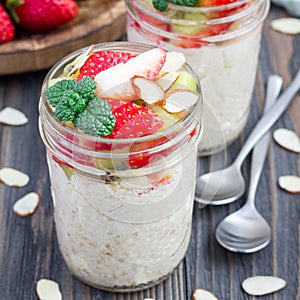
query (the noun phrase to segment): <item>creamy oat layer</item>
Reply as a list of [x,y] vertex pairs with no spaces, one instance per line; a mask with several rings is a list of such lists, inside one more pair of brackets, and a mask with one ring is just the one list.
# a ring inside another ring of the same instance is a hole
[[189,240],[191,228],[191,219],[194,197],[194,181],[196,170],[196,151],[188,153],[183,160],[172,167],[166,167],[162,174],[157,174],[158,177],[167,178],[159,181],[155,177],[139,176],[138,180],[128,179],[121,180],[117,179],[109,184],[97,181],[74,172],[69,180],[61,166],[48,156],[52,192],[55,208],[55,218],[57,234],[61,251],[67,264],[74,274],[82,280],[96,287],[113,288],[131,287],[135,288],[158,280],[171,272],[178,265],[185,255]]
[[159,44],[162,47],[170,51],[176,50],[184,53],[188,63],[196,72],[199,77],[203,93],[204,103],[203,121],[204,129],[204,134],[199,146],[199,151],[203,153],[212,151],[224,148],[224,144],[229,144],[236,139],[243,129],[247,119],[251,100],[257,67],[258,55],[260,46],[261,26],[259,26],[253,31],[241,37],[226,42],[212,43],[200,48],[193,48],[185,49],[177,47],[168,42],[161,41],[157,41],[157,37],[150,35],[145,36],[135,25],[132,19],[129,18],[127,29],[128,36],[128,40],[155,45]]

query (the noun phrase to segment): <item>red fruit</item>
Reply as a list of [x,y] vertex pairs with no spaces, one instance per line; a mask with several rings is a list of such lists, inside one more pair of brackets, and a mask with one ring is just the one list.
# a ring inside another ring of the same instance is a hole
[[[158,146],[164,144],[168,141],[167,137],[159,137],[157,139],[145,142],[137,143],[135,143],[131,146],[128,161],[129,164],[132,169],[140,168],[149,165],[149,163],[153,162],[157,160],[161,159],[162,156],[165,156],[169,154],[172,150],[172,149],[175,150],[174,147],[176,148],[176,144],[172,147],[158,152],[154,154],[153,153],[149,153],[149,150]],[[136,153],[139,152],[141,153]]]
[[226,24],[222,24],[208,25],[208,26],[197,33],[191,36],[184,36],[180,37],[180,39],[173,42],[176,46],[183,48],[199,48],[208,44],[209,44],[209,42],[201,39],[203,39],[203,38],[221,34],[226,32],[230,26],[232,24],[230,23],[224,23]]
[[15,35],[15,30],[11,20],[2,5],[0,3],[0,43],[7,42],[13,39]]
[[217,6],[224,5],[238,1],[236,0],[200,0],[198,4],[198,6],[203,7]]
[[111,110],[113,111],[114,110],[120,106],[127,103],[128,101],[123,100],[111,99],[102,99],[108,102],[111,106]]
[[[172,27],[168,24],[141,11],[137,9],[137,13],[139,18],[147,24],[149,24],[154,27],[160,31],[165,32],[170,32]],[[146,29],[138,23],[139,22],[134,21],[134,25],[136,28],[136,30],[140,31],[150,39],[155,41],[157,45],[159,45],[161,41],[168,41],[168,38],[164,37],[159,34],[158,35]]]
[[163,120],[152,110],[146,107],[139,106],[131,102],[122,105],[112,111],[112,112],[116,118],[116,123],[114,129],[108,138],[135,138],[144,136],[152,134],[158,131],[163,125]]
[[93,79],[98,73],[116,65],[122,62],[123,63],[127,62],[130,58],[134,57],[136,55],[129,53],[125,52],[107,51],[100,51],[94,53],[89,57],[85,63],[80,69],[80,73],[76,80],[79,80],[83,78],[83,77],[88,76],[92,78]]
[[[198,6],[205,7],[220,6],[229,4],[239,1],[237,0],[200,0]],[[244,3],[234,7],[235,8],[229,8],[223,9],[219,11],[212,13],[212,17],[214,18],[218,18],[225,17],[234,13],[239,9],[242,8],[248,4],[246,4]]]
[[101,98],[109,99],[130,100],[137,99],[136,91],[131,81],[134,76],[140,76],[152,80],[156,79],[166,59],[166,50],[159,48],[154,48],[132,58],[123,64],[118,64],[97,74],[94,79],[97,85],[96,91],[96,95]]
[[13,12],[14,17],[15,15],[15,20],[20,26],[26,30],[33,32],[43,32],[51,30],[57,28],[57,27],[66,23],[75,18],[78,14],[78,6],[74,0],[7,0],[6,4]]

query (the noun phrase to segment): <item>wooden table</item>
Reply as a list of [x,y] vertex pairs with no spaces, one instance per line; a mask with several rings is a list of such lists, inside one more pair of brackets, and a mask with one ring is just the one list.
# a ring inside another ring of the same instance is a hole
[[[235,254],[224,249],[215,241],[214,230],[216,226],[224,217],[238,208],[244,203],[245,197],[234,203],[218,207],[209,206],[202,208],[195,204],[192,235],[186,258],[166,281],[143,292],[128,294],[112,294],[94,289],[82,283],[70,275],[59,251],[53,220],[53,209],[49,185],[49,180],[45,157],[45,149],[39,136],[37,124],[38,120],[38,103],[42,81],[47,71],[12,76],[4,76],[0,78],[0,109],[6,106],[13,106],[25,112],[30,121],[26,126],[18,127],[0,126],[0,167],[12,167],[30,174],[31,182],[24,188],[13,188],[0,184],[0,300],[22,300],[37,299],[35,284],[41,278],[51,278],[59,283],[65,299],[141,299],[149,297],[157,299],[190,299],[194,288],[204,288],[210,290],[222,300],[254,299],[242,291],[241,284],[244,279],[253,275],[275,275],[285,279],[287,283],[287,287],[274,295],[264,296],[259,299],[293,300],[300,299],[299,280],[299,236],[300,196],[287,194],[277,186],[277,180],[280,175],[299,174],[299,155],[284,150],[271,141],[267,159],[257,193],[257,208],[272,227],[272,241],[266,248],[254,254]],[[237,154],[243,142],[257,121],[262,108],[266,81],[269,74],[274,73],[283,76],[285,88],[300,65],[300,35],[294,37],[281,34],[271,30],[269,24],[272,19],[287,16],[283,10],[273,7],[264,28],[255,90],[250,114],[247,125],[240,139],[233,144],[226,152],[227,164],[231,162]],[[42,203],[35,214],[26,218],[17,217],[13,212],[12,208],[15,201],[29,191],[36,191],[42,196]],[[299,93],[289,108],[271,130],[280,127],[294,129],[300,136],[300,98]],[[249,182],[249,160],[244,164],[243,169],[247,182]],[[221,161],[224,157],[224,152],[214,158]],[[204,171],[209,159],[202,159]]]

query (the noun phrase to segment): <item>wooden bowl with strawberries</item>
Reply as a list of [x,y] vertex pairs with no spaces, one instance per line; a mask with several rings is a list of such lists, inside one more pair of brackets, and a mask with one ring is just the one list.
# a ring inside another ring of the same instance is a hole
[[78,15],[72,20],[52,30],[39,33],[29,32],[16,25],[14,39],[7,42],[0,43],[0,75],[17,74],[32,71],[36,71],[50,68],[54,64],[60,59],[71,52],[83,47],[98,43],[112,41],[119,39],[126,33],[126,12],[124,0],[77,0],[78,10]]

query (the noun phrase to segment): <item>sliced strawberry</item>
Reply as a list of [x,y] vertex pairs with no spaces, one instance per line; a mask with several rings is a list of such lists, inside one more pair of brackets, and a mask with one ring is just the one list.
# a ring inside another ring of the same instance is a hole
[[141,76],[154,81],[156,79],[166,60],[166,50],[159,48],[154,48],[132,58],[125,63],[120,63],[97,74],[94,79],[97,85],[96,94],[99,97],[107,99],[132,100],[137,98],[136,92],[131,81],[134,76]]
[[52,155],[52,159],[60,165],[66,166],[67,167],[71,169],[74,169],[74,167],[67,163],[61,160],[54,155]]
[[[198,6],[203,7],[207,7],[220,6],[229,4],[237,2],[239,0],[200,0],[198,4]],[[239,9],[244,7],[248,4],[244,4],[246,3],[240,5],[233,7],[235,8],[225,8],[216,12],[212,13],[211,17],[216,18],[225,17],[235,12]]]
[[185,49],[194,48],[199,48],[209,44],[209,42],[203,41],[197,37],[182,36],[177,40],[175,40],[171,43],[178,47]]
[[127,103],[120,106],[112,111],[116,118],[116,123],[114,129],[108,138],[134,138],[149,135],[154,133],[158,131],[163,125],[163,121],[153,110],[143,106],[139,106],[131,102],[127,102]]
[[[163,150],[158,153],[154,154],[148,152],[153,148],[156,147],[165,143],[168,141],[167,137],[161,137],[154,140],[148,141],[147,142],[135,143],[131,146],[128,161],[130,167],[134,169],[143,167],[149,165],[149,163],[153,162],[160,159],[162,156],[166,156],[171,150],[169,149]],[[142,153],[137,153],[137,152],[141,152]]]
[[[168,24],[141,11],[136,8],[136,11],[139,18],[143,21],[155,27],[161,31],[164,32],[170,32],[172,27]],[[139,22],[134,21],[134,25],[138,31],[140,31],[147,36],[151,40],[157,41],[156,42],[156,44],[159,45],[161,41],[168,41],[168,38],[163,37],[160,35],[155,34],[149,31],[150,30],[145,30],[143,26],[141,26]]]
[[203,39],[203,38],[221,34],[225,33],[228,29],[230,27],[231,23],[224,23],[226,24],[222,24],[208,25],[208,26],[197,33],[193,35],[189,36],[182,36],[177,40],[173,41],[173,44],[179,47],[184,48],[199,48],[208,44],[209,44],[209,42],[201,39]]
[[120,63],[124,63],[128,61],[130,59],[135,56],[134,54],[126,52],[108,51],[99,51],[94,53],[87,59],[87,60],[84,65],[80,68],[80,73],[78,77],[77,78],[78,81],[84,77],[87,76],[91,77],[93,79],[98,73],[114,66]]
[[218,6],[229,4],[238,1],[236,0],[201,0],[199,1],[197,6],[201,7],[205,7]]
[[124,104],[125,104],[129,101],[122,100],[112,99],[102,99],[108,102],[111,106],[111,109],[112,111]]

